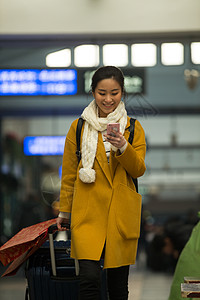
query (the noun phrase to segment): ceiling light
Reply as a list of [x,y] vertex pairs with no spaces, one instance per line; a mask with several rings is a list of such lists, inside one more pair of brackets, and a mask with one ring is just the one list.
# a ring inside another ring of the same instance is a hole
[[191,58],[193,63],[196,64],[200,64],[200,42],[194,42],[192,43],[191,44]]
[[97,45],[79,45],[81,46],[77,46],[74,51],[74,62],[77,67],[95,67],[99,65],[99,46]]
[[161,46],[161,61],[163,65],[180,65],[184,63],[184,49],[183,44],[179,43],[163,43]]
[[71,62],[71,50],[69,49],[65,49],[61,50],[54,52],[51,53],[46,56],[46,65],[49,67],[66,67],[70,66]]
[[103,46],[103,64],[106,65],[113,65],[121,67],[126,66],[128,63],[128,46],[125,44],[107,44]]
[[149,43],[145,43],[147,44],[133,44],[131,47],[131,62],[133,66],[141,67],[148,66],[155,66],[157,61],[156,49],[156,45]]

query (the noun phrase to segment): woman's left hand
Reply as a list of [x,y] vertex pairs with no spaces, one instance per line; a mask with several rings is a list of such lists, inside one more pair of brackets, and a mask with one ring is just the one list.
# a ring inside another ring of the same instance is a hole
[[107,135],[109,134],[104,134],[104,135],[106,139],[106,141],[110,142],[112,145],[119,149],[123,147],[126,143],[126,140],[121,132],[118,132],[112,131],[111,134]]

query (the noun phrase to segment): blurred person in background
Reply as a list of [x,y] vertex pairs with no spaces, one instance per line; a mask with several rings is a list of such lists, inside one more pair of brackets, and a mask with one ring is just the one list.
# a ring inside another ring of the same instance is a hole
[[191,234],[194,224],[193,222],[191,223],[178,217],[170,218],[163,226],[162,230],[158,233],[156,233],[152,240],[149,244],[147,248],[147,267],[154,271],[157,271],[173,273],[175,269],[180,254],[188,240]]
[[42,222],[46,219],[44,208],[41,204],[41,200],[39,196],[35,193],[34,192],[30,192],[21,203],[18,208],[16,212],[16,215],[14,223],[15,233],[26,227]]

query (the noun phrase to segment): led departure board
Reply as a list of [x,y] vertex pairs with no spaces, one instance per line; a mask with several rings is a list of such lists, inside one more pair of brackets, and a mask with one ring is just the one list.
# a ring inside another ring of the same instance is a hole
[[77,71],[73,69],[0,69],[0,96],[16,96],[20,95],[29,96],[36,96],[41,95],[43,96],[48,95],[73,95],[77,93]]

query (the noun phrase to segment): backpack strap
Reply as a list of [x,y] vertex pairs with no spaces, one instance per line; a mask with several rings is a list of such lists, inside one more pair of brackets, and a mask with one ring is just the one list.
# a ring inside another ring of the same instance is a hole
[[[132,144],[134,136],[135,123],[136,119],[135,118],[131,118],[130,120],[130,124],[129,131],[130,132],[128,141],[131,145]],[[138,179],[136,178],[132,178],[134,184],[137,192],[138,192]]]
[[130,118],[130,123],[129,132],[130,132],[128,141],[131,145],[132,144],[134,136],[135,123],[136,119],[134,118]]
[[76,143],[77,147],[76,151],[76,155],[78,159],[78,162],[80,162],[81,158],[80,143],[81,136],[81,132],[84,120],[82,120],[84,119],[80,117],[78,120],[77,126],[76,129]]

